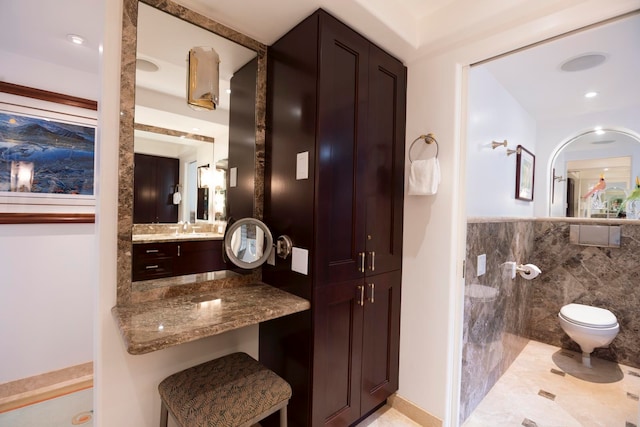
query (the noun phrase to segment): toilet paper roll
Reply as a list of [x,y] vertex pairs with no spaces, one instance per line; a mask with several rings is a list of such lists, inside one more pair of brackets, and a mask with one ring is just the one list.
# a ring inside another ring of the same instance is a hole
[[541,274],[541,272],[540,268],[533,264],[528,264],[521,266],[521,271],[519,272],[520,276],[524,278],[524,279],[531,280],[535,278],[539,275]]

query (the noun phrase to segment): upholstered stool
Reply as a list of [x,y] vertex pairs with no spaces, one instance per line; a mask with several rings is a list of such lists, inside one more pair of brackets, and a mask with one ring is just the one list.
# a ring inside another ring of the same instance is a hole
[[180,427],[202,427],[206,426],[227,427],[251,426],[271,414],[280,411],[280,427],[286,427],[286,408],[292,393],[290,385],[281,378],[245,353],[234,353],[187,369],[174,374],[163,380],[158,387],[162,402],[160,427],[167,427],[169,411]]

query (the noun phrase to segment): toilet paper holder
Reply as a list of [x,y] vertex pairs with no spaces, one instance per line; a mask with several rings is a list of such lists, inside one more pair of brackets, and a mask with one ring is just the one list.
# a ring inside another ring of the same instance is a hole
[[503,264],[510,268],[511,272],[511,277],[513,280],[516,276],[516,272],[520,274],[524,279],[531,280],[539,276],[542,272],[539,267],[533,264],[518,264],[513,261],[508,261]]

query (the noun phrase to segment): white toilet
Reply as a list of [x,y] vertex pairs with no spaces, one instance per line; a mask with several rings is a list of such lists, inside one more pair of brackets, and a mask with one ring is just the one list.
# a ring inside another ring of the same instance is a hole
[[616,336],[619,331],[619,325],[617,319],[613,313],[608,310],[600,308],[579,304],[572,303],[562,307],[558,315],[561,327],[567,334],[572,339],[581,347],[582,353],[582,364],[591,368],[590,356],[591,352],[597,347],[604,347],[610,344]]

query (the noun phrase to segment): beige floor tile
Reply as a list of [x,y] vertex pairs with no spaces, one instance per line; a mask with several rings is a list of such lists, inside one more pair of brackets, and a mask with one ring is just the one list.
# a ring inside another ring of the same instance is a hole
[[640,376],[630,374],[640,370],[594,358],[591,369],[584,367],[581,362],[581,355],[531,340],[523,351],[464,423],[463,427],[511,426],[564,427],[608,427],[637,425],[639,406],[637,397],[640,393]]

